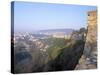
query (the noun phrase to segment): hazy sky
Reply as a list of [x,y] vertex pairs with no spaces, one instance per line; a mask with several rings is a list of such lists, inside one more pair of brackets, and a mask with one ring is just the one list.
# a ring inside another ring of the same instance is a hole
[[20,31],[32,31],[37,30],[52,29],[58,29],[67,28],[78,29],[82,27],[86,27],[87,23],[86,25],[87,21],[86,23],[87,17],[87,12],[92,10],[96,10],[97,9],[96,6],[87,6],[75,5],[59,4],[42,3],[21,2],[15,2],[14,5],[14,30],[19,32]]

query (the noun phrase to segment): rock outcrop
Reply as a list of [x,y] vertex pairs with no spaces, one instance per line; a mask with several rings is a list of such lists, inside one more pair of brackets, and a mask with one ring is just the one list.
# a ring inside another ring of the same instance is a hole
[[87,26],[86,40],[84,48],[84,51],[82,56],[79,61],[79,63],[76,67],[75,69],[79,70],[84,69],[96,69],[97,67],[97,11],[90,11],[86,14],[88,14],[87,20],[88,28]]

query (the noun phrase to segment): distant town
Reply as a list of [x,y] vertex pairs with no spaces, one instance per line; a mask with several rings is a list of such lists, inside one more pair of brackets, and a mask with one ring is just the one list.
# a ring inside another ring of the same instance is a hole
[[[28,43],[27,45],[24,41],[27,40],[28,40],[34,43],[38,49],[39,48],[41,50],[46,51],[46,49],[50,46],[46,44],[43,44],[41,40],[44,40],[50,38],[56,38],[69,39],[71,38],[71,35],[73,31],[74,30],[70,29],[69,30],[67,29],[65,30],[68,30],[66,34],[66,31],[64,31],[65,29],[61,30],[63,31],[60,30],[56,31],[58,30],[53,31],[51,30],[46,31],[48,30],[44,31],[40,31],[36,33],[23,32],[19,32],[14,34],[14,44],[18,43],[20,41],[24,40],[23,42],[26,47],[28,47]],[[16,45],[15,44],[15,46],[16,46]]]

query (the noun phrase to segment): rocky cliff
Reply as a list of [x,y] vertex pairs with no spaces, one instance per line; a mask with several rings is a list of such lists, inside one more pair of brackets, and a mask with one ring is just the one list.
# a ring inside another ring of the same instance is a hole
[[87,28],[86,39],[84,49],[83,54],[79,61],[79,63],[76,67],[75,69],[79,69],[77,70],[82,69],[96,69],[97,67],[97,11],[89,11],[87,14],[87,26],[88,24]]

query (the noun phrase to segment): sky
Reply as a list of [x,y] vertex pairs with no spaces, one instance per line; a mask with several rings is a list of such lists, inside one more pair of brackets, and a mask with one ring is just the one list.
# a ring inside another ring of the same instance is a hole
[[62,4],[46,3],[42,3],[26,2],[22,2],[16,1],[18,2],[14,2],[14,31],[17,32],[28,32],[40,30],[55,29],[67,29],[65,28],[74,29],[80,29],[82,27],[86,27],[87,25],[87,13],[88,11],[97,10],[97,7],[95,6],[91,6],[75,5]]

